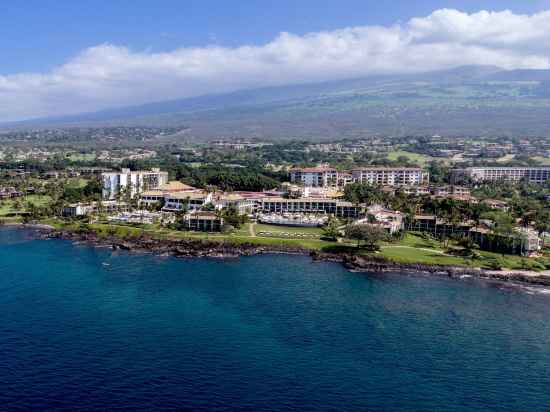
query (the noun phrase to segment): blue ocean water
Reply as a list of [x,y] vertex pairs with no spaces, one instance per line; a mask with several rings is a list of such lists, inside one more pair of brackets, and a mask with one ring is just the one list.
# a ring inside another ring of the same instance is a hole
[[351,274],[337,264],[313,263],[308,257],[266,256],[226,260],[187,260],[121,253],[53,240],[30,240],[26,232],[0,229],[0,410],[150,410],[169,409],[214,410],[380,410],[469,411],[488,410],[533,411],[550,409],[550,296],[497,287],[486,283],[400,275]]

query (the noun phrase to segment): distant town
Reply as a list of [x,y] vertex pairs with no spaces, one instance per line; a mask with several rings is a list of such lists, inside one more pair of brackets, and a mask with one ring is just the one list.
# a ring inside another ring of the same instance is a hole
[[399,138],[377,137],[328,143],[297,141],[260,141],[224,138],[208,142],[182,141],[186,128],[168,129],[130,128],[18,131],[0,137],[5,142],[0,150],[0,218],[2,223],[34,222],[127,235],[140,231],[146,233],[272,244],[276,241],[318,250],[335,246],[355,248],[363,253],[374,253],[395,261],[543,270],[550,267],[547,244],[550,239],[550,143],[545,139],[524,138],[510,139],[496,138],[474,139],[440,136]]

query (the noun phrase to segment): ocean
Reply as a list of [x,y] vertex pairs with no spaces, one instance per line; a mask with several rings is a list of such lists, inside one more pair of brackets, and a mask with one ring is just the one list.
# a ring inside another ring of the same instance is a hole
[[27,231],[2,229],[0,233],[0,410],[193,410],[306,411],[345,410],[402,411],[533,411],[550,410],[550,297],[543,290],[511,287],[474,280],[455,280],[418,275],[350,273],[338,264],[313,262],[309,257],[272,255],[225,260],[173,258],[100,249],[59,240],[33,240]]

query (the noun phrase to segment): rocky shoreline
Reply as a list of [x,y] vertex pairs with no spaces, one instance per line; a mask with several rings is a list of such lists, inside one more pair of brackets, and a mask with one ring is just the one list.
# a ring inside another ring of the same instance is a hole
[[365,256],[359,256],[347,253],[340,254],[319,252],[305,248],[282,246],[266,246],[249,243],[236,244],[231,242],[199,239],[160,239],[145,235],[140,237],[125,239],[114,237],[98,236],[94,231],[84,232],[78,232],[42,227],[34,227],[41,238],[54,238],[85,243],[94,246],[109,247],[115,250],[121,250],[144,253],[150,253],[167,256],[194,258],[200,257],[217,258],[236,258],[244,256],[279,253],[303,255],[310,255],[314,261],[336,262],[345,266],[348,270],[356,272],[387,273],[392,272],[421,273],[458,279],[466,277],[502,282],[527,285],[550,286],[550,272],[540,272],[503,270],[499,271],[464,267],[417,264],[402,264],[389,261],[381,257]]

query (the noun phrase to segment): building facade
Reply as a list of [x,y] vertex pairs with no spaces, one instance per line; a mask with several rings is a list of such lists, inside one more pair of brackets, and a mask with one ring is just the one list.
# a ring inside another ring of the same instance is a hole
[[196,212],[189,213],[184,216],[184,225],[185,229],[190,231],[211,232],[221,232],[224,223],[224,219],[211,212],[200,212],[198,211]]
[[420,168],[400,168],[378,167],[367,167],[352,170],[352,175],[355,182],[365,184],[381,186],[412,186],[425,185],[429,183],[429,173]]
[[334,199],[322,198],[300,198],[296,199],[278,198],[267,197],[262,200],[261,208],[264,213],[313,213],[328,214],[346,218],[356,218],[364,215],[365,209],[365,204],[359,205],[344,201]]
[[314,168],[294,168],[290,170],[290,179],[292,183],[300,184],[307,187],[320,187],[337,186],[338,182],[338,172],[336,169],[328,167],[316,167]]
[[169,194],[164,199],[165,203],[163,209],[165,211],[176,212],[184,210],[196,210],[201,208],[205,205],[212,202],[212,194],[205,191],[196,191],[194,192],[182,192]]
[[128,204],[124,202],[110,201],[106,201],[102,202],[78,203],[69,205],[63,208],[62,213],[63,217],[72,217],[87,216],[92,214],[101,212],[102,213],[108,214],[116,212],[124,212],[128,211]]
[[110,172],[102,173],[103,193],[103,198],[112,200],[123,195],[133,198],[145,191],[158,188],[168,182],[168,172],[162,172],[158,169],[153,169],[150,171],[131,171],[128,169],[123,169],[119,172]]
[[477,182],[491,182],[502,181],[519,182],[523,180],[536,184],[541,184],[550,180],[550,167],[473,167],[464,169],[453,169],[451,172],[451,182],[454,184],[466,181]]

